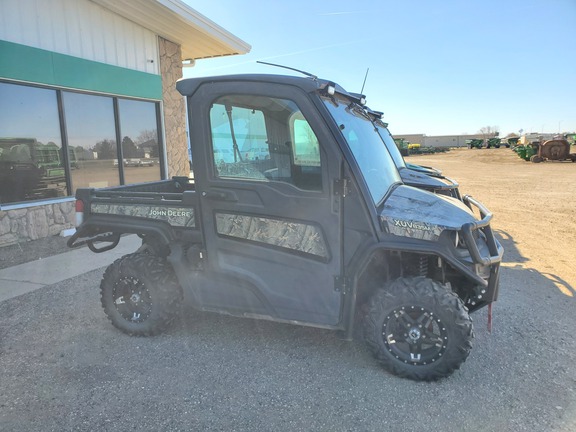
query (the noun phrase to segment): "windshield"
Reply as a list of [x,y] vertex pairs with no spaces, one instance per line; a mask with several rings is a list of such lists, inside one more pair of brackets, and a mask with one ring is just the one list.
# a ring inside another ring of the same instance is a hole
[[375,122],[378,132],[380,136],[384,142],[389,152],[393,159],[395,164],[398,169],[405,168],[406,164],[397,145],[388,129],[380,120]]
[[324,102],[340,129],[360,169],[375,205],[380,203],[393,184],[401,181],[397,168],[380,135],[362,108],[345,100],[325,99]]

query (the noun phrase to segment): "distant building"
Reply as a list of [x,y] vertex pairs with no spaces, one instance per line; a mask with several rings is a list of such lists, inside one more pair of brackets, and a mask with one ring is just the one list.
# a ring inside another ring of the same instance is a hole
[[[248,53],[250,46],[179,0],[1,0],[0,6],[0,102],[0,245],[54,235],[74,224],[74,193],[77,188],[110,186],[168,178],[174,175],[188,175],[190,168],[188,160],[184,100],[175,88],[176,81],[182,77],[183,60],[193,64],[196,59]],[[145,159],[140,163],[126,166],[117,162],[129,154]]]
[[550,133],[526,133],[521,136],[519,140],[519,144],[525,145],[526,144],[539,143],[543,143],[542,142],[560,137],[565,137],[562,135]]
[[400,135],[394,135],[395,138],[402,138],[411,143],[419,144],[423,147],[466,147],[466,139],[479,139],[492,138],[495,134],[477,134],[433,136],[428,136],[424,134],[402,134]]
[[419,144],[423,145],[425,138],[424,140],[425,135],[423,134],[402,134],[400,135],[394,134],[394,138],[401,139],[403,139],[409,143],[415,144]]

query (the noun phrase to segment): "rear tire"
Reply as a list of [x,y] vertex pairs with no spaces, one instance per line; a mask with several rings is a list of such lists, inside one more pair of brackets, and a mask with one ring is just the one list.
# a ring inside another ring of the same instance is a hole
[[128,334],[136,336],[150,336],[160,333],[172,325],[177,315],[182,298],[182,291],[171,268],[164,259],[148,254],[135,253],[123,257],[117,260],[106,269],[100,286],[101,292],[101,302],[107,316],[115,327]]
[[392,281],[373,295],[364,322],[364,335],[366,343],[376,358],[386,370],[401,377],[421,381],[433,381],[450,375],[466,360],[472,347],[473,325],[466,308],[460,298],[446,287],[430,279],[419,277],[414,278],[402,278]]

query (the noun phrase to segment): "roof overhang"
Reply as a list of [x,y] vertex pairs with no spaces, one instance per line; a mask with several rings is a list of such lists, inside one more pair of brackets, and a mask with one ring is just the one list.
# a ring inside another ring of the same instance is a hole
[[90,0],[105,8],[152,31],[162,37],[180,45],[182,52],[182,59],[198,59],[241,54],[250,52],[251,46],[179,0]]

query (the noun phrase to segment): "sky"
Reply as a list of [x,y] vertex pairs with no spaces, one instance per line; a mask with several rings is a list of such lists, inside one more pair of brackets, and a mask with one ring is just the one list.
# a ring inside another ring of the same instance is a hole
[[206,76],[245,73],[263,73],[301,75],[296,72],[255,63],[262,60],[306,71],[322,78],[334,81],[349,91],[365,93],[369,108],[383,112],[392,134],[456,135],[477,133],[483,127],[497,128],[502,136],[520,131],[542,133],[576,132],[576,0],[307,0],[213,0],[182,0],[188,5],[252,47],[249,54],[198,60],[195,66],[183,68],[184,77]]

